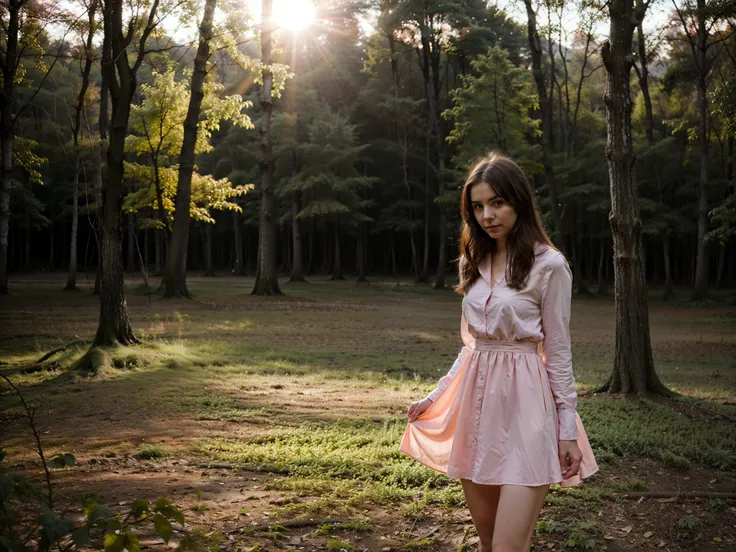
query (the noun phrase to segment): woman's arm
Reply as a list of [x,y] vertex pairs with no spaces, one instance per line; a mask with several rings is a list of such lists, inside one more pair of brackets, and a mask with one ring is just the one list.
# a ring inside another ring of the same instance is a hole
[[541,313],[544,336],[544,355],[551,388],[558,413],[560,440],[576,440],[578,436],[576,416],[577,397],[572,367],[571,343],[569,326],[571,309],[572,275],[564,258],[561,254],[553,260],[553,265],[546,275],[542,292]]
[[457,358],[447,374],[440,379],[436,388],[426,397],[433,402],[439,397],[454,379],[463,363],[468,352],[468,348],[464,346],[460,351]]

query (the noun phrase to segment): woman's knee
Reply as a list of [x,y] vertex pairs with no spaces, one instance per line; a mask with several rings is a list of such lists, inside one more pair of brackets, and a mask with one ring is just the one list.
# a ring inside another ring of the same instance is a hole
[[515,542],[504,540],[494,539],[491,545],[487,550],[491,552],[529,552],[529,547],[523,543]]

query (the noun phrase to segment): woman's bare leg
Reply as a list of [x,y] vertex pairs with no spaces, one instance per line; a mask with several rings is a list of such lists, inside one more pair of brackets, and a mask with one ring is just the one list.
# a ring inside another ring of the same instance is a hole
[[498,501],[492,544],[492,552],[529,552],[534,530],[548,491],[549,486],[530,487],[511,485],[502,485],[500,489],[500,495]]
[[469,480],[461,480],[461,481],[467,504],[477,532],[480,538],[480,552],[491,552],[494,535],[494,525],[496,521],[499,499],[501,487],[497,486],[476,484]]

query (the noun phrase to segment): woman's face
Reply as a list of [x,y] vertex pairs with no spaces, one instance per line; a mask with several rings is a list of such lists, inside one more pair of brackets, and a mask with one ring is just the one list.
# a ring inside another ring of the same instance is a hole
[[478,223],[491,238],[503,242],[516,223],[518,216],[513,207],[494,191],[492,187],[486,182],[479,182],[470,189],[471,204],[475,218]]

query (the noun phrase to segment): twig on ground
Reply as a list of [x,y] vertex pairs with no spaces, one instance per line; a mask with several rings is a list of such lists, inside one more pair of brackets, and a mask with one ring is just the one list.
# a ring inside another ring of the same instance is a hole
[[319,526],[327,524],[337,524],[344,523],[346,520],[334,518],[327,518],[325,519],[293,520],[289,521],[264,523],[264,524],[244,526],[229,531],[226,533],[231,534],[238,533],[246,529],[250,529],[259,531],[268,530],[274,526],[280,526],[286,528],[298,528],[315,526]]
[[623,495],[627,498],[699,498],[711,498],[732,499],[736,499],[736,492],[719,492],[697,491],[681,491],[665,492],[653,491],[651,492],[628,492]]

